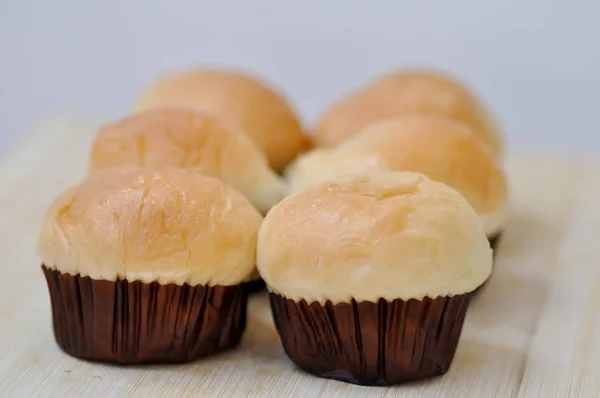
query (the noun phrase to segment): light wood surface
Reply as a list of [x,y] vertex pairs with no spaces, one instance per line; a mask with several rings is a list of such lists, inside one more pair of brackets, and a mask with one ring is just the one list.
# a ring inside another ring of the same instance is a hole
[[285,397],[600,397],[600,212],[600,167],[597,163],[558,156],[524,154],[507,160],[513,208],[498,254],[492,279],[472,302],[454,363],[445,377],[389,388],[362,387],[316,378],[298,371],[285,356],[272,323],[266,297],[261,294],[250,301],[249,326],[241,345],[233,351],[187,365],[140,367],[117,367],[85,362],[66,356],[57,348],[52,334],[48,293],[34,248],[37,230],[46,207],[53,197],[84,174],[87,152],[96,124],[83,118],[59,117],[41,123],[0,157],[0,215],[3,235],[0,244],[2,277],[0,281],[0,397],[108,397],[112,396]]

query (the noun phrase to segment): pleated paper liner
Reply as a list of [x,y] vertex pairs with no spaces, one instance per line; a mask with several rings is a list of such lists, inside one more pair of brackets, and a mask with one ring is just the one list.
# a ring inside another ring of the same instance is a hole
[[305,300],[297,302],[270,292],[270,301],[276,326],[286,353],[297,366],[306,371],[321,377],[335,379],[361,385],[390,385],[446,373],[452,362],[461,332],[470,296],[466,294],[449,297],[386,301],[381,299],[377,302],[357,302],[333,304],[329,301],[325,305],[315,302],[308,304]]
[[55,337],[60,348],[68,354],[78,358],[123,364],[146,363],[166,363],[185,362],[231,348],[239,342],[246,325],[247,291],[243,285],[231,286],[202,286],[133,282],[122,280],[114,282],[61,273],[42,266],[50,292]]

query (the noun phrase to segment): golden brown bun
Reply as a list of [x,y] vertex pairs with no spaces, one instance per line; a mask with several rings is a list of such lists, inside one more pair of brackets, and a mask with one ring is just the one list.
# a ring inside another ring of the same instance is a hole
[[345,153],[327,148],[316,148],[302,155],[293,162],[285,171],[284,175],[288,182],[288,194],[294,193],[317,184],[317,183],[342,176],[349,176],[360,175],[368,172],[387,171],[391,171],[387,163],[383,157],[376,153],[357,153],[349,156]]
[[492,252],[481,221],[472,208],[460,194],[443,184],[432,181],[419,174],[406,172],[372,173],[371,174],[328,182],[303,191],[286,199],[272,209],[265,218],[259,234],[257,263],[259,271],[271,290],[290,299],[321,302],[377,301],[380,297],[387,300],[447,296],[470,292],[482,284],[490,275],[492,266]]
[[90,172],[112,168],[139,167],[158,169],[165,167],[181,167],[219,178],[231,185],[242,193],[263,213],[284,197],[286,188],[280,179],[269,167],[263,155],[249,138],[233,127],[226,126],[213,117],[188,109],[162,108],[148,111],[132,116],[117,123],[103,127],[99,132],[92,146],[90,154]]
[[243,195],[214,178],[178,169],[171,169],[158,172],[147,170],[109,171],[97,173],[60,195],[47,211],[39,237],[38,252],[44,264],[61,272],[112,281],[125,279],[132,281],[201,285],[234,285],[249,280],[255,270],[256,239],[262,218]]
[[[418,172],[455,189],[465,197],[483,219],[486,232],[490,237],[499,231],[505,219],[508,205],[507,184],[505,175],[485,146],[473,137],[473,130],[464,124],[441,117],[426,115],[407,115],[375,123],[366,127],[362,132],[335,148],[327,150],[321,149],[318,155],[309,153],[299,158],[287,172],[290,192],[295,192],[337,175],[358,174],[363,170],[372,172],[374,163],[379,169],[400,170]],[[353,167],[342,167],[342,165],[355,162]],[[379,161],[373,160],[374,156],[379,157]],[[369,165],[365,160],[371,158]]]
[[503,151],[503,137],[496,122],[476,97],[459,81],[438,71],[416,70],[409,70],[389,74],[371,82],[365,86],[334,104],[322,115],[315,128],[313,140],[317,146],[332,147],[353,136],[369,124],[387,118],[408,114],[421,113],[442,116],[464,123],[472,127],[480,139],[488,144],[496,157]]
[[304,134],[300,121],[286,100],[265,82],[255,77],[234,70],[199,69],[165,77],[148,88],[140,97],[134,107],[138,111],[156,107],[169,106],[189,107],[211,114],[224,121],[238,127],[248,135],[266,155],[270,164],[275,170],[280,171],[300,153],[310,146],[310,141]]

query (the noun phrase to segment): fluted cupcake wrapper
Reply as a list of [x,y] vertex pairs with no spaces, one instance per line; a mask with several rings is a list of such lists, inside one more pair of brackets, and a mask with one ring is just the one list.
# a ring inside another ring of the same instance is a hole
[[52,309],[54,333],[57,343],[67,354],[84,359],[126,364],[137,363],[184,362],[233,347],[239,342],[246,325],[247,292],[245,286],[198,286],[134,282],[119,280],[114,282],[61,273],[42,266],[49,289]]
[[333,304],[329,301],[324,305],[317,302],[309,304],[305,301],[296,302],[271,292],[270,301],[276,326],[286,353],[301,369],[319,376],[364,385],[389,385],[446,373],[450,366],[457,346],[469,301],[469,294],[448,297],[388,301],[381,299],[377,302],[357,302]]

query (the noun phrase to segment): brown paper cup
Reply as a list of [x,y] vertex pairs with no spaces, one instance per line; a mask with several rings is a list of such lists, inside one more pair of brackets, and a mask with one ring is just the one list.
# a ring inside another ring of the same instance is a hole
[[68,354],[78,358],[123,364],[185,362],[231,348],[239,342],[246,325],[247,292],[243,286],[198,286],[134,282],[123,280],[114,282],[60,273],[42,265],[50,293],[55,338],[60,348]]
[[357,302],[334,304],[329,302],[325,305],[315,302],[308,304],[305,300],[297,302],[270,292],[270,300],[275,322],[286,354],[302,369],[321,377],[335,379],[361,385],[390,385],[446,373],[453,359],[469,302],[469,294],[420,300],[413,299],[405,301],[399,299],[389,302],[381,299],[377,302]]

